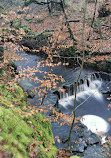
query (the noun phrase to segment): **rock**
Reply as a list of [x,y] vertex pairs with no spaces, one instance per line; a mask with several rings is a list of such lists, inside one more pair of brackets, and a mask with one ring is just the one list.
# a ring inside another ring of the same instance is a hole
[[100,139],[98,138],[96,134],[92,133],[91,134],[90,136],[85,136],[86,139],[86,143],[89,145],[93,145],[94,144],[100,143]]
[[100,62],[99,64],[98,62],[98,66],[99,70],[101,70],[107,72],[111,72],[111,59],[107,60],[105,60]]
[[27,95],[27,97],[30,98],[34,98],[35,95],[33,91],[29,89],[27,91],[26,89]]
[[96,145],[92,145],[94,146],[88,146],[84,153],[84,154],[83,158],[108,158],[108,153],[106,152],[108,152],[106,148],[101,147],[103,146]]
[[62,138],[62,142],[63,144],[67,142],[68,141],[68,137],[66,136]]
[[77,140],[79,141],[71,142],[70,149],[71,151],[76,152],[84,152],[85,147],[87,146],[85,142],[86,141],[84,141],[81,139]]
[[76,132],[79,138],[83,138],[81,139],[86,142],[86,144],[90,145],[100,143],[100,140],[98,136],[90,131],[91,130],[88,130],[86,126],[81,124],[80,122],[79,125],[78,125],[73,128],[73,132],[75,133]]

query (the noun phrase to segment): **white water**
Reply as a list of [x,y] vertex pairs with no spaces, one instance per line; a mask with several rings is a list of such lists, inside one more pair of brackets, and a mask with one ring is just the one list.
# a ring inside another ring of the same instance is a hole
[[[95,97],[97,100],[102,101],[103,95],[102,97],[101,91],[100,93],[98,89],[102,86],[102,81],[96,80],[93,81],[89,80],[89,88],[86,82],[83,84],[79,85],[77,92],[77,96],[76,99],[79,100],[81,98],[85,100],[86,99],[91,96]],[[68,105],[72,105],[73,101],[75,97],[76,96],[72,95],[71,96],[67,93],[65,94],[64,92],[63,97],[63,98],[59,100],[59,104],[60,104],[65,108],[67,108]]]
[[[84,80],[84,83],[79,85],[77,91],[77,96],[76,98],[78,102],[81,98],[85,100],[82,102],[87,102],[87,100],[91,97],[93,97],[100,102],[100,106],[103,100],[103,96],[101,92],[98,90],[100,90],[102,86],[102,82],[104,81],[100,80],[96,79],[97,80],[91,80],[90,76],[87,80]],[[89,115],[84,115],[80,120],[86,127],[87,125],[88,130],[90,130],[94,133],[100,135],[102,139],[101,142],[102,144],[106,142],[106,135],[105,135],[110,129],[110,124],[101,117],[100,117],[96,115],[91,115],[87,114]],[[59,104],[63,106],[66,109],[68,109],[68,106],[72,106],[74,104],[74,100],[75,96],[73,95],[70,96],[70,93],[66,93],[66,95],[64,92],[63,98],[59,100]],[[79,105],[77,105],[76,108],[78,108],[83,105],[81,104]],[[90,109],[90,104],[89,107]]]
[[109,131],[110,127],[109,123],[102,118],[98,116],[94,115],[84,115],[80,120],[86,127],[87,125],[88,130],[90,130],[94,133],[100,135],[102,138],[102,143],[105,143],[106,142],[105,138],[106,138],[105,134]]

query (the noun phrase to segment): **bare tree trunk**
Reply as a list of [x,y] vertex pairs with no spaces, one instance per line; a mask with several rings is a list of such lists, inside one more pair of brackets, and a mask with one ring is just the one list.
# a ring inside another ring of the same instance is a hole
[[80,70],[80,72],[76,81],[75,93],[74,98],[74,106],[73,115],[73,119],[70,130],[68,140],[68,145],[67,150],[70,146],[70,144],[71,134],[75,120],[76,114],[76,102],[77,90],[78,82],[82,72],[84,63],[85,53],[84,39],[84,35],[85,23],[86,12],[87,6],[87,1],[89,0],[85,0],[84,13],[83,19],[84,17],[83,26],[82,37],[82,41],[83,55],[82,62]]
[[76,39],[75,39],[72,31],[70,27],[70,26],[67,15],[66,14],[64,7],[64,0],[60,0],[60,4],[64,15],[65,17],[67,27],[70,34],[70,38],[72,39],[74,44],[75,44]]
[[[94,26],[93,25],[93,24],[95,20],[96,9],[97,3],[99,1],[95,0],[95,7],[93,17],[91,24],[91,28]],[[89,41],[91,34],[91,29],[90,30],[87,40]]]

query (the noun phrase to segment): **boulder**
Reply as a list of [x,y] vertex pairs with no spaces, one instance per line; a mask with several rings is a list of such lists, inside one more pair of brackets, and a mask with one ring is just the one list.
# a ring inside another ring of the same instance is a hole
[[92,145],[94,146],[88,146],[84,153],[84,156],[81,158],[108,158],[109,157],[108,154],[108,149],[101,147],[103,146],[96,145]]

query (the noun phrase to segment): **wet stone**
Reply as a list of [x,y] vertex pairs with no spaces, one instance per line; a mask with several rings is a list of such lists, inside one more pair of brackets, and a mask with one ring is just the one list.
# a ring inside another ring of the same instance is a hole
[[84,156],[81,158],[109,158],[108,156],[108,152],[105,147],[104,149],[102,146],[96,145],[92,145],[94,146],[88,146],[86,150],[84,152]]
[[91,145],[95,144],[100,143],[100,139],[95,135],[97,134],[92,133],[89,137],[85,137],[86,139],[87,144]]
[[67,138],[66,136],[62,138],[62,143],[66,143],[68,140],[68,136]]
[[86,149],[87,144],[85,143],[86,142],[81,139],[79,139],[79,140],[75,142],[71,142],[70,149],[71,151],[76,152],[82,152],[80,153],[84,152],[85,147]]
[[90,130],[87,129],[87,127],[79,122],[73,129],[73,132],[77,134],[80,139],[81,137],[83,141],[84,141],[89,145],[100,143],[100,140],[98,136],[90,131]]

